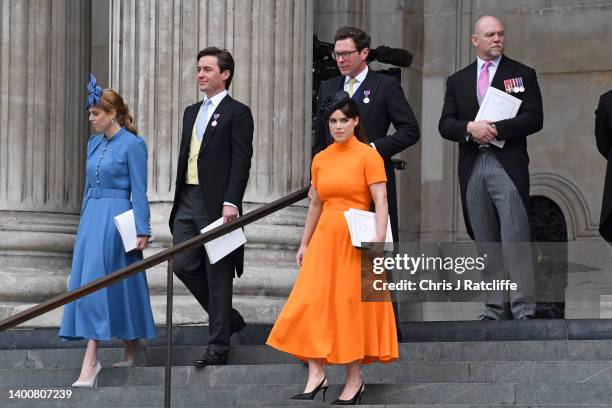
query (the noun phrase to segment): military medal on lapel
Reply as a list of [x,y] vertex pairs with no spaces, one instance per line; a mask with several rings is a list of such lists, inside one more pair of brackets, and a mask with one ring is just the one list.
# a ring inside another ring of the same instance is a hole
[[514,78],[512,79],[513,91],[514,93],[518,93],[519,89],[518,84],[516,78]]
[[505,80],[504,81],[505,92],[507,93],[511,93],[512,91],[512,89],[511,80],[507,79]]
[[522,77],[519,77],[515,78],[504,80],[504,84],[505,90],[508,93],[513,93],[524,92],[525,90]]
[[217,114],[213,114],[213,123],[212,121],[211,126],[215,127],[217,124],[217,119],[219,118],[220,114],[216,113]]
[[368,104],[370,101],[369,94],[370,96],[371,91],[369,90],[364,90],[364,96],[363,103]]

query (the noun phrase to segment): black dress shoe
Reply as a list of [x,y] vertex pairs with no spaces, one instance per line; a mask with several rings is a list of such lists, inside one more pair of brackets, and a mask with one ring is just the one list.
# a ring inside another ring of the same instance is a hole
[[226,365],[228,360],[228,353],[222,353],[213,351],[208,348],[202,359],[194,360],[194,367],[204,367],[214,365]]
[[337,399],[330,404],[332,405],[355,405],[357,404],[361,405],[361,401],[362,395],[365,391],[365,387],[363,383],[362,383],[358,391],[357,392],[354,396],[354,397],[348,400]]
[[328,386],[326,379],[326,377],[324,377],[320,384],[313,390],[311,392],[298,394],[291,397],[291,399],[298,400],[314,400],[318,392],[322,390],[323,392],[323,401],[325,401],[325,397]]

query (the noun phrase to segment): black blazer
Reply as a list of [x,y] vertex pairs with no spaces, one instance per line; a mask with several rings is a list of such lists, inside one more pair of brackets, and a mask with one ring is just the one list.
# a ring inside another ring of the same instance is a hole
[[[414,144],[419,140],[420,133],[418,123],[401,87],[400,83],[393,77],[375,72],[369,69],[364,80],[357,89],[353,96],[353,100],[357,102],[360,114],[360,124],[365,129],[369,142],[373,142],[378,152],[384,160],[387,179],[387,191],[389,212],[394,240],[399,240],[398,231],[397,202],[394,169],[390,159],[394,155]],[[323,119],[318,117],[315,121],[315,132],[312,152],[313,156],[334,142],[328,126]],[[328,97],[343,89],[345,76],[338,76],[321,83],[318,94],[317,112],[320,111],[322,102]],[[392,123],[397,132],[389,136],[387,133]],[[369,91],[369,103],[364,103],[364,91]]]
[[[254,126],[252,115],[249,107],[233,99],[228,94],[220,103],[212,115],[219,114],[216,126],[212,126],[213,118],[208,122],[198,156],[198,178],[202,192],[202,204],[212,221],[222,216],[223,202],[228,202],[237,206],[242,215],[242,202],[248,180],[253,150],[252,146]],[[178,161],[174,203],[171,212],[169,223],[171,233],[178,203],[178,198],[186,176],[188,157],[193,127],[202,102],[201,101],[186,108],[184,112],[181,142]],[[237,277],[242,274],[244,261],[244,248],[240,247],[232,254],[235,264]]]
[[[526,137],[542,129],[543,125],[543,111],[541,95],[535,70],[503,55],[490,86],[505,91],[504,80],[522,77],[525,91],[511,94],[523,101],[515,118],[495,122],[499,140],[506,140],[504,148],[490,147],[520,193],[526,212],[529,208],[529,160]],[[476,91],[477,65],[476,61],[465,68],[450,76],[447,81],[444,104],[439,124],[439,131],[443,138],[459,143],[459,152],[458,171],[464,217],[468,234],[473,238],[473,233],[470,225],[466,207],[466,191],[471,172],[478,153],[478,144],[470,140],[466,141],[468,122],[475,120],[479,107]]]
[[608,160],[604,186],[602,205],[599,228],[601,236],[608,242],[612,242],[612,164],[611,160],[612,146],[612,90],[601,96],[599,102],[595,115],[595,132],[597,148],[604,158]]

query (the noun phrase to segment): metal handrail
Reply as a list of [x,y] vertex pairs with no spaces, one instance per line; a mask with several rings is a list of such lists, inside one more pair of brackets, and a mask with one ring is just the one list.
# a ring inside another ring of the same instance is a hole
[[0,321],[0,332],[7,330],[105,287],[109,286],[125,278],[144,270],[149,269],[163,262],[168,261],[166,322],[166,351],[165,374],[165,407],[170,407],[171,354],[172,350],[172,308],[173,282],[172,257],[181,252],[198,246],[222,236],[236,229],[240,228],[299,201],[307,197],[309,187],[305,187],[299,190],[254,210],[234,220],[174,246],[89,283],[79,288],[57,296],[10,317]]

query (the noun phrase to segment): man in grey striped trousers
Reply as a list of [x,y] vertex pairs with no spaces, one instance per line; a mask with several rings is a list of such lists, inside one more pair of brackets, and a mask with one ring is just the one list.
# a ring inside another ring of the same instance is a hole
[[[530,245],[530,232],[527,211],[529,203],[529,162],[526,137],[542,129],[543,113],[541,96],[535,70],[503,55],[504,27],[500,20],[492,16],[482,16],[475,23],[471,41],[477,57],[476,61],[448,78],[444,105],[438,128],[443,138],[459,143],[459,155],[458,170],[463,210],[467,230],[470,235],[488,255],[484,280],[509,279],[518,285],[518,290],[509,292],[491,292],[486,295],[483,320],[499,320],[511,315],[514,319],[532,319],[535,313],[533,268]],[[489,86],[510,93],[523,101],[515,118],[493,122],[484,120],[475,121],[479,106]]]

